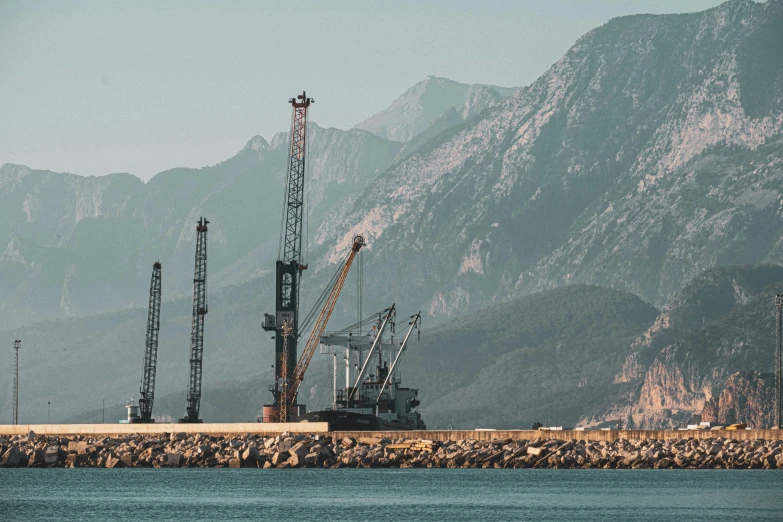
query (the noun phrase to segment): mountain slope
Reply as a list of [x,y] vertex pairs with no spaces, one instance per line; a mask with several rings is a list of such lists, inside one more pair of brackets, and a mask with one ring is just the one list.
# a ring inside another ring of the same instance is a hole
[[373,183],[341,221],[325,222],[317,236],[327,262],[334,262],[354,234],[363,232],[381,265],[376,269],[393,280],[408,279],[416,282],[409,296],[433,316],[442,317],[475,309],[488,302],[575,282],[622,288],[662,307],[691,277],[712,266],[773,262],[783,254],[783,81],[783,67],[775,57],[749,50],[770,42],[783,32],[783,2],[774,0],[764,4],[735,0],[701,13],[662,16],[642,15],[615,19],[585,35],[543,76],[468,123],[439,133]]
[[[203,214],[211,221],[209,237],[210,290],[256,277],[276,259],[280,205],[288,146],[286,132],[275,136],[271,145],[257,135],[236,156],[215,166],[198,169],[174,169],[158,174],[146,184],[125,173],[95,178],[32,170],[24,166],[6,165],[0,168],[0,292],[0,329],[52,318],[87,315],[143,305],[147,298],[137,299],[136,288],[147,287],[151,264],[158,259],[163,263],[165,297],[170,298],[191,293],[196,220]],[[400,146],[363,131],[323,129],[311,123],[309,138],[308,197],[310,219],[316,226],[339,203],[364,188],[399,152]]]

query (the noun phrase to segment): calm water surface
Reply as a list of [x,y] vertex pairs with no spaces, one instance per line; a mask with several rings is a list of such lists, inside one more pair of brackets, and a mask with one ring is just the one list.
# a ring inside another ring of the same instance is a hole
[[32,520],[36,521],[173,520],[204,521],[241,520],[351,521],[380,520],[474,521],[478,520],[595,521],[668,520],[686,521],[747,520],[783,520],[783,471],[703,470],[392,470],[346,469],[337,470],[151,469],[0,469],[0,521]]

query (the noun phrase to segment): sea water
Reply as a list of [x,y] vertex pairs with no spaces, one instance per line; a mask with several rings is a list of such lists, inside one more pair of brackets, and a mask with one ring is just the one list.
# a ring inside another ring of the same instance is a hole
[[615,470],[379,469],[297,469],[287,470],[227,469],[0,469],[0,521],[107,521],[111,520],[198,521],[248,520],[259,521],[397,521],[477,521],[482,520],[595,521],[672,520],[682,521],[751,520],[783,520],[783,471],[743,470]]

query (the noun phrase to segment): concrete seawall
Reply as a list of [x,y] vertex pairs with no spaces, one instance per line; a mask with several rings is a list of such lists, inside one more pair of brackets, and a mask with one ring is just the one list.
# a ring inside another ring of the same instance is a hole
[[469,440],[486,441],[507,439],[516,440],[532,440],[538,438],[557,440],[609,441],[618,439],[635,440],[677,440],[690,438],[699,440],[721,438],[740,440],[783,440],[783,430],[767,429],[720,431],[698,430],[681,431],[677,430],[613,430],[609,431],[595,430],[578,431],[574,430],[554,431],[508,430],[450,430],[369,432],[353,431],[329,432],[328,423],[222,423],[180,424],[169,423],[165,424],[50,424],[0,425],[0,435],[25,435],[32,431],[39,435],[114,435],[176,433],[199,433],[218,436],[237,434],[277,435],[283,433],[319,434],[326,433],[338,438],[349,437],[367,437],[396,439],[401,438],[443,441]]
[[155,423],[151,424],[38,424],[0,425],[0,435],[25,435],[32,431],[37,435],[101,435],[106,436],[140,434],[146,435],[168,433],[199,433],[218,436],[240,434],[277,435],[284,432],[293,433],[324,433],[328,431],[328,423],[182,423]]
[[783,430],[764,429],[766,430],[715,430],[690,430],[686,431],[672,430],[589,430],[581,431],[573,430],[551,431],[515,430],[498,430],[494,431],[478,430],[445,430],[397,432],[393,431],[381,432],[332,432],[335,437],[347,437],[404,438],[438,441],[474,440],[485,441],[510,439],[515,440],[533,440],[537,438],[552,440],[612,441],[617,439],[636,440],[677,440],[693,438],[699,440],[721,438],[740,440],[783,440]]

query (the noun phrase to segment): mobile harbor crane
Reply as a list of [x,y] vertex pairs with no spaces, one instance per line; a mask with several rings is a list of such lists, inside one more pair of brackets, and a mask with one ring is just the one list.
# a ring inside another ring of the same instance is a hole
[[140,391],[139,408],[140,412],[138,417],[133,418],[130,422],[139,423],[150,423],[154,422],[152,415],[154,396],[158,346],[158,340],[160,325],[161,290],[161,264],[158,260],[153,265],[150,288],[145,352],[143,366],[142,381]]
[[204,331],[204,316],[208,313],[206,288],[207,280],[207,234],[209,221],[202,217],[199,220],[196,228],[197,234],[194,275],[194,293],[192,317],[191,347],[189,385],[187,397],[186,416],[178,420],[181,423],[200,423],[204,421],[199,418],[202,377],[202,366]]
[[[276,269],[276,299],[275,314],[266,314],[262,326],[265,331],[275,332],[275,375],[274,384],[269,387],[273,397],[273,404],[263,406],[263,416],[258,420],[268,422],[277,420],[286,407],[284,397],[291,397],[287,388],[292,382],[293,372],[297,358],[297,342],[300,335],[299,312],[299,281],[303,272],[307,267],[302,258],[303,211],[304,207],[307,116],[308,107],[315,101],[304,93],[289,100],[293,110],[290,140],[290,151],[287,169],[286,191],[281,220],[282,225]],[[288,417],[294,411],[286,411],[284,417]],[[289,406],[296,408],[295,402]]]

